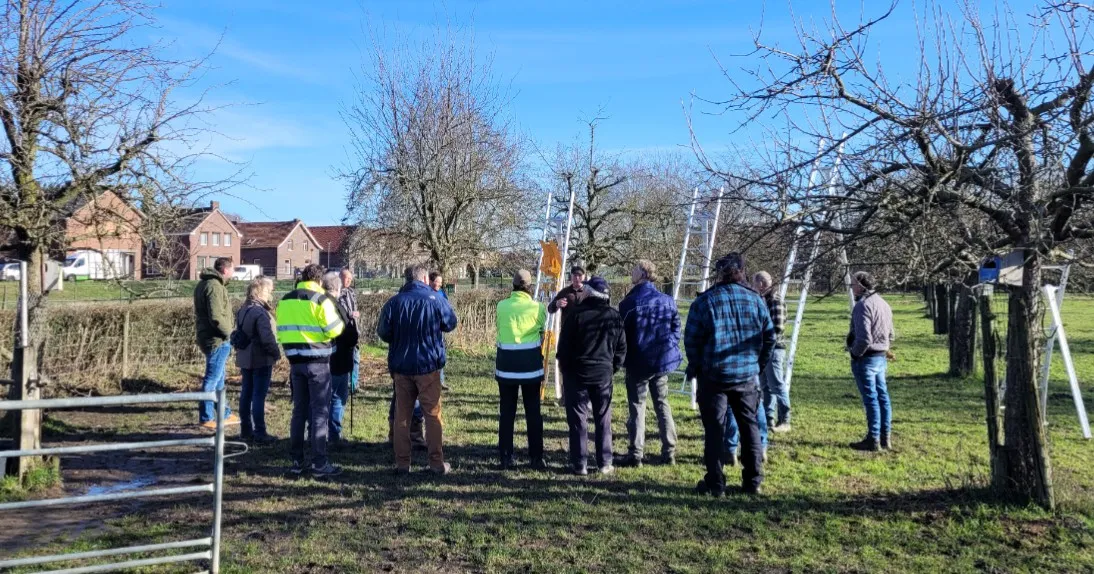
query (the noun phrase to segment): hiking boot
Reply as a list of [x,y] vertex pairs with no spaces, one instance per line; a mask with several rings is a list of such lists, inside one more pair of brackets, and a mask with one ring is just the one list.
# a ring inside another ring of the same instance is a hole
[[642,458],[633,454],[629,454],[619,458],[615,465],[626,468],[642,468]]
[[411,473],[411,469],[408,467],[402,468],[404,467],[396,467],[395,472],[398,475],[408,475]]
[[303,462],[299,461],[293,461],[292,465],[287,473],[291,477],[301,477],[307,470]]
[[609,464],[610,465],[603,466],[599,468],[599,474],[604,475],[609,475],[614,474],[615,470],[613,465]]
[[892,450],[891,439],[891,435],[887,433],[881,435],[880,440],[880,448],[883,450]]
[[733,467],[737,466],[737,456],[736,452],[723,452],[721,460],[724,466]]
[[321,467],[318,467],[313,464],[310,469],[311,474],[316,478],[320,479],[337,476],[342,473],[342,469],[328,462]]
[[588,476],[588,471],[586,466],[576,466],[571,469],[573,474],[577,476]]
[[[223,424],[226,426],[237,425],[241,425],[241,420],[239,416],[235,414],[230,414],[224,419]],[[213,422],[215,427],[215,419]]]
[[777,433],[786,433],[791,431],[791,426],[789,422],[783,422],[785,423],[780,423],[771,427],[771,431]]
[[437,475],[448,475],[451,471],[451,465],[445,461],[440,467],[431,467],[430,472]]
[[720,491],[711,489],[704,480],[700,480],[697,484],[693,491],[695,494],[700,496],[709,495],[716,498],[721,498],[725,496],[724,490]]
[[545,462],[542,458],[532,460],[529,466],[531,470],[543,472],[548,470],[547,464]]
[[876,452],[880,451],[880,446],[877,438],[871,436],[867,436],[861,441],[848,445],[854,450],[870,452]]
[[675,466],[676,462],[675,453],[663,453],[660,460],[662,465],[671,466]]
[[255,444],[260,445],[267,445],[275,443],[279,440],[278,437],[272,435],[266,434],[261,435],[257,435],[252,439]]
[[751,496],[762,496],[762,488],[759,484],[755,486],[746,486],[742,488],[743,494]]

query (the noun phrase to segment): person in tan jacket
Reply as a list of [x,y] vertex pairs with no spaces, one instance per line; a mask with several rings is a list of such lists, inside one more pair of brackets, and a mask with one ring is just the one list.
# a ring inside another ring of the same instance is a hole
[[891,448],[891,404],[886,382],[887,360],[891,357],[890,346],[895,337],[891,307],[877,292],[874,278],[865,271],[855,272],[852,278],[852,289],[856,298],[856,303],[852,311],[851,326],[847,339],[848,350],[851,356],[851,369],[862,398],[866,416],[868,431],[864,439],[850,445],[854,450],[877,451]]

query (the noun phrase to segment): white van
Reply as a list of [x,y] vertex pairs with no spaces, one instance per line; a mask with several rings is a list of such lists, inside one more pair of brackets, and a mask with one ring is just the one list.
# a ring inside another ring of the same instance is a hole
[[233,280],[238,280],[249,281],[261,275],[262,273],[260,265],[241,265],[235,267],[232,277]]
[[133,254],[117,250],[108,250],[102,253],[92,250],[76,250],[66,257],[62,270],[63,278],[76,280],[93,279],[112,279],[130,277],[134,275]]

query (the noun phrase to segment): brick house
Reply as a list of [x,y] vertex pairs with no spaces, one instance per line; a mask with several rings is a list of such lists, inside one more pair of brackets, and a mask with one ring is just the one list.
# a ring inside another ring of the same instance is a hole
[[350,237],[355,230],[355,226],[309,226],[308,229],[317,241],[320,249],[319,263],[329,269],[339,269],[347,267],[354,268],[346,249]]
[[279,280],[294,278],[296,271],[311,263],[321,263],[320,243],[301,220],[295,219],[290,221],[243,223],[238,225],[243,235],[241,250],[242,264],[260,265],[263,274]]
[[[79,250],[90,250],[111,255],[111,261],[119,262],[124,268],[115,270],[118,277],[141,279],[144,245],[141,234],[142,214],[114,191],[106,190],[94,196],[81,194],[67,205],[58,210],[59,214],[54,224],[63,240],[53,244],[48,252],[51,259],[63,261],[67,255]],[[19,253],[14,232],[7,228],[0,228],[0,260],[15,260]]]
[[197,280],[202,270],[212,266],[217,258],[228,256],[237,266],[241,260],[240,251],[243,234],[220,209],[219,202],[212,201],[209,206],[184,210],[165,230],[166,241],[172,243],[167,246],[149,244],[149,255],[146,259],[157,264],[145,264],[146,276],[170,274],[178,278]]
[[139,211],[114,192],[107,190],[93,197],[80,197],[66,210],[72,213],[63,220],[66,255],[78,250],[88,250],[116,254],[111,260],[120,262],[123,268],[114,270],[118,276],[140,279],[142,274],[143,240],[140,233],[142,217]]

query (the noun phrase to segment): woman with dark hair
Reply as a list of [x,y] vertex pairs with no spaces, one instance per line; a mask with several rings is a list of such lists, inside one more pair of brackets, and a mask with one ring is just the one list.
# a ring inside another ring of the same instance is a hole
[[544,378],[544,364],[542,350],[542,342],[546,318],[545,306],[532,298],[534,288],[531,273],[521,269],[513,276],[511,297],[498,303],[496,316],[497,336],[497,353],[495,377],[499,385],[500,403],[499,430],[499,452],[501,468],[508,469],[514,466],[514,431],[518,394],[522,394],[528,432],[530,466],[535,470],[546,470],[543,458],[543,421],[541,413],[540,387]]

